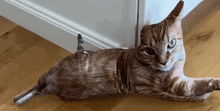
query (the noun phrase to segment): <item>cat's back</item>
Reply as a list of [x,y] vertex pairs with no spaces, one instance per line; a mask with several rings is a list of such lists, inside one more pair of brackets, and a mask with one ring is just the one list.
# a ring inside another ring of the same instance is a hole
[[105,49],[107,50],[102,50],[95,52],[87,51],[81,52],[77,52],[73,55],[75,55],[75,59],[80,66],[79,69],[86,71],[99,70],[114,70],[111,68],[115,68],[117,60],[125,51],[124,49]]
[[75,75],[76,74],[91,74],[89,75],[95,74],[114,73],[116,73],[116,65],[118,58],[126,51],[124,50],[129,50],[127,49],[108,49],[104,50],[100,50],[95,52],[91,51],[78,51],[73,54],[70,55],[64,59],[59,63],[49,70],[49,72],[53,73],[53,70],[62,70],[62,73]]

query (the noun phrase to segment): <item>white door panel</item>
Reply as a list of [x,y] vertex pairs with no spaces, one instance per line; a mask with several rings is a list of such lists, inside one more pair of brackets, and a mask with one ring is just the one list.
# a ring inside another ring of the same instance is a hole
[[[33,32],[70,51],[75,53],[77,42],[77,34],[81,34],[85,42],[85,49],[92,50],[111,48],[116,48],[125,46],[130,47],[134,47],[135,41],[136,31],[139,37],[141,29],[148,19],[153,23],[157,23],[164,19],[170,12],[175,6],[179,0],[0,0],[0,14],[5,17],[14,22]],[[184,0],[185,4],[183,18],[198,5],[202,0],[193,1],[191,0]],[[192,20],[197,19],[194,13],[193,15],[187,18],[187,21],[183,19],[183,24],[185,28],[194,27],[190,23]],[[211,5],[217,2],[207,2]],[[203,6],[204,10],[210,10],[206,8],[208,8]],[[204,0],[205,3],[209,0]],[[219,0],[212,0],[217,1]]]
[[[42,0],[6,0],[0,2],[11,7],[15,7],[23,11],[27,12],[27,14],[20,14],[24,17],[15,16],[11,10],[7,8],[2,8],[1,15],[6,16],[6,17],[22,26],[23,26],[32,31],[70,51],[74,52],[75,51],[72,47],[76,46],[76,36],[80,33],[85,41],[86,41],[85,45],[86,49],[93,50],[97,50],[86,45],[88,43],[97,47],[100,49],[111,48],[126,46],[130,46],[134,45],[135,37],[136,13],[136,5],[137,5],[135,0],[87,0]],[[59,31],[54,29],[50,25],[54,26],[71,34],[70,35],[66,34],[63,35],[59,34]],[[47,22],[48,26],[42,27],[42,22]],[[31,23],[26,21],[30,20],[36,25],[29,26]],[[34,16],[40,19],[36,21],[32,16]],[[42,29],[47,30],[48,34],[44,34],[47,32],[42,31]],[[68,45],[71,40],[74,45]],[[5,13],[12,14],[9,16]],[[24,19],[26,18],[32,18],[30,19]],[[36,28],[32,27],[36,26]],[[37,25],[41,24],[40,26]]]

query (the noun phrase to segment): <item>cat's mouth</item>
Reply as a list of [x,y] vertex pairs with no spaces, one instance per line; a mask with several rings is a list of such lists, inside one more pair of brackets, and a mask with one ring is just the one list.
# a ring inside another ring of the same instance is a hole
[[166,66],[158,64],[158,69],[162,71],[169,71],[173,68],[173,64],[170,63],[166,65]]

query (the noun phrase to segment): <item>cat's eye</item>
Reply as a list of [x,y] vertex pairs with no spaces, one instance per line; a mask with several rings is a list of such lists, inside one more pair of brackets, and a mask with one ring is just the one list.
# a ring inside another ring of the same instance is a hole
[[168,47],[170,49],[174,48],[177,42],[176,38],[173,39],[169,42]]
[[156,55],[156,53],[154,49],[147,47],[146,49],[145,47],[145,52],[150,55]]

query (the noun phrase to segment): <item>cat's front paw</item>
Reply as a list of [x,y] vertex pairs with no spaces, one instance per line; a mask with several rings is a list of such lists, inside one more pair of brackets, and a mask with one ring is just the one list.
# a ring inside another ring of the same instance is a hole
[[122,47],[122,49],[130,49],[127,47]]
[[220,90],[220,78],[215,78],[212,82],[212,86],[214,90]]

